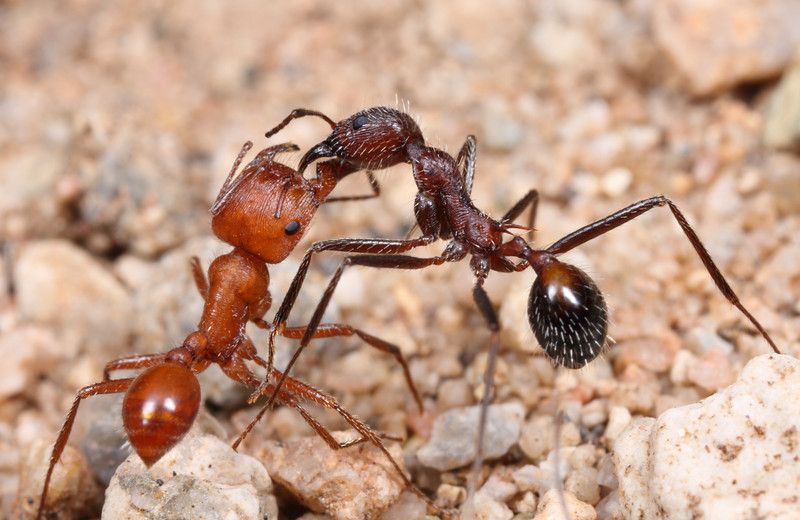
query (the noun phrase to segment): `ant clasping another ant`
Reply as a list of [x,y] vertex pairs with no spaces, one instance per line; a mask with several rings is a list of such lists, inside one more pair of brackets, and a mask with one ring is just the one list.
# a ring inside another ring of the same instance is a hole
[[[675,202],[661,195],[641,200],[566,235],[544,249],[536,249],[522,237],[513,233],[513,229],[533,229],[539,196],[536,190],[529,191],[498,220],[481,211],[471,199],[476,160],[476,138],[470,135],[455,158],[444,151],[427,145],[417,124],[409,115],[393,108],[374,107],[359,112],[335,124],[330,136],[311,148],[302,158],[298,169],[301,173],[316,159],[337,158],[354,170],[377,170],[403,163],[410,164],[418,191],[414,203],[414,211],[421,236],[404,239],[342,239],[317,242],[307,252],[274,320],[270,338],[270,350],[275,336],[285,324],[314,254],[324,251],[355,253],[345,257],[332,278],[312,316],[301,342],[281,377],[287,378],[293,365],[314,334],[344,270],[350,266],[413,270],[469,258],[474,279],[473,298],[490,331],[489,348],[473,472],[473,481],[482,463],[483,441],[488,406],[492,399],[493,377],[499,346],[499,319],[483,285],[491,271],[510,273],[532,268],[538,274],[529,294],[527,318],[537,340],[553,363],[572,369],[581,368],[597,357],[605,348],[608,329],[607,307],[600,289],[584,271],[560,260],[559,256],[628,222],[654,208],[667,206],[721,293],[746,316],[775,352],[779,350],[765,329],[742,304]],[[404,255],[408,251],[440,240],[449,239],[441,255],[426,258]],[[284,383],[267,380],[260,390],[274,384],[273,395],[258,417],[264,413]],[[524,227],[512,223],[529,207],[528,225]],[[279,128],[309,111],[295,110]]]
[[[44,482],[36,518],[41,519],[48,506],[46,500],[53,471],[66,445],[81,401],[95,395],[124,393],[122,408],[123,425],[130,444],[146,465],[151,467],[188,432],[199,411],[201,395],[197,374],[215,362],[230,379],[254,389],[264,381],[254,374],[244,361],[250,361],[268,370],[268,380],[282,381],[281,389],[270,383],[262,387],[261,392],[296,410],[315,432],[334,450],[365,441],[374,444],[388,459],[406,486],[422,497],[432,509],[439,511],[422,492],[415,487],[383,444],[382,439],[394,437],[378,433],[344,409],[334,398],[294,378],[285,377],[268,362],[259,356],[244,328],[249,321],[262,328],[271,328],[262,318],[271,305],[267,264],[282,262],[299,242],[319,206],[326,202],[359,200],[379,195],[379,188],[371,173],[366,174],[374,193],[362,196],[327,198],[342,178],[359,170],[354,165],[335,159],[318,163],[316,178],[310,179],[274,159],[278,153],[299,150],[294,144],[282,144],[263,149],[237,176],[236,172],[253,143],[249,142],[243,146],[211,209],[213,231],[218,238],[233,246],[233,250],[216,258],[211,264],[206,278],[196,257],[192,259],[191,267],[195,282],[204,302],[204,309],[196,330],[188,335],[181,345],[164,353],[131,356],[109,362],[105,367],[103,381],[80,389],[54,444]],[[358,329],[342,324],[315,324],[311,337],[357,336],[376,349],[393,355],[402,366],[410,389],[421,411],[422,401],[411,379],[407,363],[397,347]],[[307,402],[335,411],[360,435],[355,441],[340,443],[302,405]],[[282,327],[279,333],[288,338],[305,338],[306,327]],[[137,377],[110,379],[111,372],[125,369],[145,369]],[[301,115],[315,115],[335,126],[333,121],[313,111],[303,111]],[[241,437],[232,447],[238,447]]]

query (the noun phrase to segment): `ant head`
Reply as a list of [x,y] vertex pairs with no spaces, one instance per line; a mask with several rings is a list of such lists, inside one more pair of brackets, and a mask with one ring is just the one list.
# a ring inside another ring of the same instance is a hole
[[602,294],[594,282],[586,273],[575,267],[554,259],[537,268],[537,277],[531,289],[528,304],[528,316],[531,327],[538,341],[550,359],[565,367],[574,369],[582,367],[597,357],[603,348],[607,332],[607,308]]
[[241,174],[239,180],[226,196],[224,204],[219,207],[212,220],[212,228],[217,237],[235,247],[239,247],[258,257],[266,263],[278,263],[287,257],[302,237],[321,202],[316,188],[297,172],[287,166],[271,161],[264,164],[251,163]]
[[310,149],[301,160],[299,169],[302,173],[310,163],[317,159],[327,157],[337,157],[361,169],[380,169],[389,167],[399,163],[408,161],[406,146],[412,143],[423,144],[424,139],[416,122],[408,115],[398,110],[386,107],[374,107],[359,112],[337,123],[332,132],[327,139]]
[[174,446],[187,433],[194,421],[199,409],[200,401],[200,387],[196,376],[185,364],[169,361],[150,368],[141,373],[132,383],[125,395],[122,406],[124,427],[131,444],[146,466],[150,467]]

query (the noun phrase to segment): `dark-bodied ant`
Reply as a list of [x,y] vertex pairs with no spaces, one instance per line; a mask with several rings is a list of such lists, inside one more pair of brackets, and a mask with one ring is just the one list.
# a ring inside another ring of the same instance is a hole
[[[764,328],[742,304],[677,206],[665,196],[656,196],[636,202],[606,217],[576,230],[543,249],[535,249],[523,238],[510,232],[515,228],[532,230],[538,201],[537,190],[528,191],[500,220],[493,219],[476,207],[470,196],[475,173],[476,139],[469,135],[456,158],[443,151],[426,145],[420,129],[410,116],[393,108],[375,107],[361,111],[339,122],[325,140],[314,146],[302,157],[299,167],[301,172],[316,159],[336,157],[355,169],[374,170],[410,162],[418,191],[414,205],[415,216],[422,235],[408,239],[350,239],[328,240],[312,244],[274,320],[270,341],[284,326],[314,254],[323,251],[336,251],[359,254],[345,257],[329,284],[310,321],[298,349],[284,372],[284,378],[312,336],[346,267],[353,265],[397,269],[418,269],[460,260],[469,255],[474,278],[473,297],[490,331],[490,338],[474,470],[482,465],[482,449],[487,409],[491,400],[500,324],[493,306],[483,286],[490,271],[515,272],[531,267],[538,275],[531,288],[528,303],[528,320],[539,343],[553,363],[573,369],[583,367],[601,353],[606,343],[608,324],[606,303],[595,282],[581,269],[559,260],[558,256],[598,237],[656,207],[667,206],[722,294],[747,317],[777,354],[779,350]],[[450,239],[441,255],[425,258],[403,255],[412,249],[429,244],[439,239]],[[512,223],[527,207],[531,208],[528,225],[524,227]],[[296,110],[286,121],[298,117]]]
[[[283,144],[263,149],[236,177],[236,173],[252,142],[243,146],[211,210],[213,230],[217,237],[233,246],[233,251],[215,258],[205,277],[197,258],[193,258],[191,266],[196,284],[205,304],[197,330],[189,334],[180,346],[163,353],[132,356],[111,361],[105,367],[103,381],[79,390],[53,447],[36,518],[42,519],[52,473],[66,445],[81,401],[94,395],[124,393],[122,412],[124,428],[132,447],[147,466],[152,466],[188,432],[199,410],[201,394],[196,374],[215,362],[229,378],[251,388],[258,388],[262,381],[244,362],[250,361],[269,369],[270,379],[285,381],[281,390],[271,384],[264,387],[264,392],[277,392],[277,401],[297,410],[314,431],[333,449],[340,449],[359,442],[369,441],[384,453],[406,485],[430,504],[429,500],[414,486],[382,443],[381,438],[393,438],[379,434],[345,410],[334,398],[294,378],[285,377],[258,355],[244,328],[250,321],[263,328],[271,326],[262,319],[271,304],[267,264],[282,262],[298,243],[319,205],[325,202],[355,200],[377,196],[380,190],[373,176],[367,174],[374,194],[365,196],[326,198],[341,179],[357,170],[353,165],[334,159],[318,165],[316,178],[307,179],[300,173],[274,160],[278,153],[299,150],[294,144]],[[402,365],[409,385],[420,409],[423,405],[410,377],[407,365],[397,347],[347,325],[323,323],[311,333],[314,338],[357,335],[371,346],[394,355]],[[304,401],[336,411],[361,436],[354,441],[341,443],[302,407]],[[110,372],[124,369],[146,369],[136,377],[111,380]],[[283,327],[280,332],[283,336],[296,339],[304,336],[306,327]],[[334,126],[334,122],[312,111],[303,111],[302,115],[318,115]]]

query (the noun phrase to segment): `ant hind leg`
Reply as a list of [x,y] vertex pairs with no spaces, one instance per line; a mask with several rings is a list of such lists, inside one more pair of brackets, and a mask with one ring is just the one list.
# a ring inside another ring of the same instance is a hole
[[761,324],[742,304],[722,273],[716,265],[700,239],[683,214],[674,203],[662,195],[660,195],[636,202],[610,215],[578,229],[558,240],[544,251],[555,255],[563,253],[596,238],[656,207],[668,206],[678,224],[694,248],[696,253],[719,290],[733,306],[739,309],[770,345],[774,352],[780,354],[779,350],[770,336]]
[[52,450],[48,469],[45,478],[36,519],[39,520],[43,517],[46,497],[53,471],[66,446],[81,401],[89,397],[96,395],[122,393],[127,391],[133,381],[133,378],[105,381],[84,387],[78,392],[62,426]]

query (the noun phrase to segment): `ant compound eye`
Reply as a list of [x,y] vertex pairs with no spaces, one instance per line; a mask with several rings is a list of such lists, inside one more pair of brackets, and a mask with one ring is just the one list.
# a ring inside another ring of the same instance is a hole
[[354,130],[358,130],[362,127],[368,122],[368,118],[365,114],[361,114],[354,119],[353,124],[353,128]]
[[295,234],[299,231],[300,227],[300,223],[297,221],[292,221],[285,225],[284,231],[286,235],[290,236]]
[[542,268],[530,291],[528,306],[528,316],[531,327],[538,341],[550,359],[563,366],[574,369],[582,367],[597,357],[603,348],[607,332],[607,308],[601,292],[591,278],[584,272],[573,266],[556,261]]
[[200,403],[200,388],[197,378],[191,370],[182,364],[174,362],[168,362],[146,369],[132,383],[125,395],[122,407],[124,428],[131,444],[146,466],[150,467],[181,440],[190,428],[198,412]]

